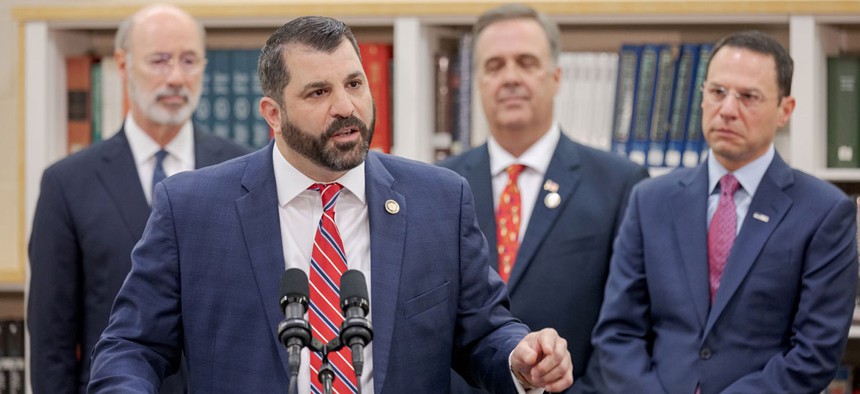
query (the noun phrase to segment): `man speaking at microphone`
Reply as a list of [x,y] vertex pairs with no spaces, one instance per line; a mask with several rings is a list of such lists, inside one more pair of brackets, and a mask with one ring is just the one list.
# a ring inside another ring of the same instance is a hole
[[[360,270],[368,279],[373,340],[364,350],[364,369],[357,383],[345,349],[328,357],[336,372],[333,392],[394,393],[436,393],[448,391],[451,367],[471,384],[494,392],[561,391],[572,384],[572,367],[566,343],[552,328],[532,333],[509,314],[503,281],[489,269],[487,244],[477,225],[471,192],[465,180],[449,170],[368,151],[374,123],[374,107],[354,36],[343,22],[324,17],[304,17],[291,21],[274,32],[261,52],[258,70],[265,96],[259,108],[276,134],[270,147],[212,168],[169,178],[156,188],[152,213],[143,236],[132,255],[132,269],[115,302],[109,325],[95,348],[89,392],[155,392],[164,376],[175,369],[183,349],[188,361],[190,390],[197,393],[286,392],[289,385],[289,359],[276,331],[284,316],[279,304],[279,279],[286,268],[300,268],[310,276],[310,306],[308,316],[314,337],[325,343],[336,335],[342,319],[338,301],[340,275],[348,269]],[[322,393],[317,373],[321,358],[305,350],[302,357],[298,391]]]

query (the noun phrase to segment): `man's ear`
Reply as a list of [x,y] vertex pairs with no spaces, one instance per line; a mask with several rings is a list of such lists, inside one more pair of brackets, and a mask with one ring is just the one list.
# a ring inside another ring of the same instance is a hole
[[123,82],[127,81],[129,70],[128,70],[130,66],[127,62],[127,57],[125,51],[120,49],[116,49],[113,56],[117,66],[120,77]]
[[260,112],[272,130],[273,130],[277,133],[280,129],[281,125],[281,106],[276,101],[269,97],[263,97],[260,101]]

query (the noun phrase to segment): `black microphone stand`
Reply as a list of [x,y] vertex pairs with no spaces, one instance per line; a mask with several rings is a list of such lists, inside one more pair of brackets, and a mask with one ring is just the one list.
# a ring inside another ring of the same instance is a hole
[[322,359],[321,367],[318,373],[318,378],[323,387],[324,394],[332,394],[332,388],[335,376],[334,370],[328,360],[328,354],[333,351],[337,351],[337,349],[331,350],[329,346],[331,342],[323,346],[320,342],[315,339],[314,340],[319,346],[319,350],[316,350],[321,353]]

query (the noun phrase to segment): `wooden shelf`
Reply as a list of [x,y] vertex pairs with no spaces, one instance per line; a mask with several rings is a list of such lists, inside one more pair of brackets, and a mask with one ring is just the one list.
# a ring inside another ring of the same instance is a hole
[[[193,15],[204,20],[227,19],[255,20],[259,19],[282,20],[286,17],[317,14],[345,17],[390,18],[401,16],[462,16],[477,15],[498,3],[494,1],[421,0],[329,1],[257,1],[248,3],[233,1],[183,1],[177,3]],[[860,12],[860,2],[855,1],[763,0],[625,0],[559,0],[555,1],[525,1],[530,5],[550,15],[581,16],[621,16],[625,18],[645,16],[738,15],[752,17],[798,14],[819,15],[840,15]],[[67,22],[74,23],[103,21],[107,23],[118,21],[138,9],[139,5],[120,5],[108,7],[101,3],[57,6],[23,6],[13,8],[12,16],[20,22],[34,21]],[[710,18],[709,23],[715,23],[714,18]]]

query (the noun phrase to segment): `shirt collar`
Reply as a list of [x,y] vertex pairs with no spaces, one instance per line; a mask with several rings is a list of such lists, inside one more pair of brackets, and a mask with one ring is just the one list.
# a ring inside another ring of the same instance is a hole
[[[153,159],[155,153],[162,149],[155,140],[153,140],[134,120],[130,114],[125,117],[124,128],[128,142],[137,166]],[[171,157],[179,161],[184,168],[194,168],[193,130],[191,121],[186,121],[182,126],[179,132],[164,148],[169,153]]]
[[[284,207],[291,201],[308,188],[312,184],[317,182],[299,171],[285,159],[278,149],[277,144],[273,148],[273,162],[279,206]],[[351,194],[358,198],[361,203],[365,204],[365,164],[363,161],[360,165],[348,171],[340,178],[336,182],[341,184]]]
[[561,132],[556,122],[554,122],[548,131],[519,157],[515,157],[505,150],[501,146],[491,135],[488,139],[488,147],[490,158],[490,167],[492,176],[495,176],[506,170],[510,165],[517,164],[522,164],[541,175],[545,174],[547,170],[554,151],[560,138]]
[[[775,156],[775,149],[772,143],[767,151],[756,159],[740,168],[732,173],[739,182],[740,186],[751,196],[754,195],[767,169]],[[709,194],[713,193],[720,180],[729,171],[714,158],[712,150],[708,153]]]

